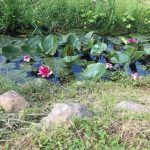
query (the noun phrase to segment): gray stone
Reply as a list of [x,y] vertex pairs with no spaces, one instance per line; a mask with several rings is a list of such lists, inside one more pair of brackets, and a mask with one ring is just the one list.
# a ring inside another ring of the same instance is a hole
[[88,109],[84,106],[78,103],[59,103],[57,104],[56,104],[52,110],[49,115],[41,120],[42,125],[46,128],[48,128],[52,125],[56,125],[62,123],[68,123],[72,118],[73,117],[81,118],[86,117],[91,118],[93,116],[91,112],[87,110]]
[[129,110],[135,112],[141,112],[142,113],[143,112],[150,113],[150,108],[148,106],[144,106],[144,105],[129,101],[122,101],[115,106],[115,110],[120,110],[118,111],[125,110]]
[[11,113],[18,112],[23,109],[28,108],[30,105],[21,95],[16,92],[12,90],[10,91],[9,91],[1,95],[0,96],[0,107],[2,107],[5,111],[6,112]]

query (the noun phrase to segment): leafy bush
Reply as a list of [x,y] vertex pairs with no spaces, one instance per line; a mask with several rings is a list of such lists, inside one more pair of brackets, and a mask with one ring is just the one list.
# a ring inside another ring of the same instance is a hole
[[74,28],[91,28],[105,32],[119,31],[124,33],[131,32],[149,32],[150,24],[150,15],[149,7],[147,7],[143,0],[135,0],[131,1],[127,0],[109,0],[103,1],[99,0],[95,1],[87,0],[71,0],[73,1],[61,0],[58,1],[54,0],[39,0],[35,1],[27,0],[21,1],[23,0],[3,0],[0,5],[1,20],[0,21],[0,30],[3,31],[7,30],[8,28],[11,29],[28,26],[35,26],[43,29],[43,28],[50,32],[52,31],[56,31],[57,29],[66,30]]
[[0,12],[1,16],[0,25],[0,31],[4,31],[8,29],[14,30],[12,29],[18,28],[22,26],[27,26],[31,25],[34,18],[34,9],[30,0],[2,0],[0,4]]

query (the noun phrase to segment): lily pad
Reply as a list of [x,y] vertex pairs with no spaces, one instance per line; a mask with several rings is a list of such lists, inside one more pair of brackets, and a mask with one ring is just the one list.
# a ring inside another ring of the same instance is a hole
[[22,50],[20,48],[13,46],[6,46],[2,48],[2,53],[8,60],[12,60],[17,58],[17,57],[22,55]]
[[95,44],[92,48],[90,53],[92,54],[90,55],[99,55],[104,51],[107,49],[107,45],[104,43],[98,43],[100,44]]
[[78,55],[74,55],[76,56],[67,56],[63,58],[63,62],[67,64],[71,64],[78,60],[80,60],[80,56]]
[[91,64],[87,66],[87,68],[83,71],[82,76],[84,79],[89,80],[87,79],[93,80],[97,80],[101,78],[99,77],[102,77],[106,71],[106,67],[105,64],[97,63],[93,63],[95,64]]
[[44,61],[44,64],[49,66],[53,71],[55,76],[59,77],[69,75],[71,72],[67,65],[64,63],[62,58],[56,57],[52,57],[50,58],[44,58],[43,63]]
[[48,36],[41,41],[41,44],[43,49],[46,55],[47,54],[54,55],[56,52],[56,50],[58,46],[58,41],[57,36],[53,35],[50,35]]
[[116,63],[121,64],[126,63],[130,61],[130,58],[128,54],[121,52],[116,52],[116,54],[111,58],[111,62],[114,63]]

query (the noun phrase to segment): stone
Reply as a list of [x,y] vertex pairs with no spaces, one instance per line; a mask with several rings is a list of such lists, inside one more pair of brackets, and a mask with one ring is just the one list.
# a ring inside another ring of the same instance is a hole
[[72,117],[83,118],[83,117],[92,118],[93,115],[92,114],[86,107],[78,103],[57,103],[52,110],[49,115],[41,120],[41,124],[46,128],[48,128],[52,125],[56,125],[62,123],[69,123],[67,122],[71,121]]
[[143,112],[150,113],[150,108],[148,106],[144,106],[144,105],[129,101],[122,101],[115,106],[115,110],[120,110],[118,111],[125,110],[129,110],[135,112],[141,112],[142,113]]
[[30,106],[29,102],[26,101],[21,95],[16,92],[12,90],[9,91],[1,95],[0,96],[0,107],[2,107],[5,111],[5,112],[9,113],[13,113],[18,112],[23,109],[28,108]]

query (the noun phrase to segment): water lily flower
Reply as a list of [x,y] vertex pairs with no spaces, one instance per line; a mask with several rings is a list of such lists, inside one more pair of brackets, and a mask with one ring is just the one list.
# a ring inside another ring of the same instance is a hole
[[41,75],[44,79],[44,77],[48,78],[49,76],[53,74],[53,73],[52,69],[48,66],[42,66],[39,68],[39,72],[38,75]]
[[112,69],[113,67],[114,66],[110,63],[106,63],[106,68],[108,69]]
[[135,73],[131,74],[131,76],[134,80],[138,80],[142,78],[141,77],[138,73]]
[[30,62],[31,60],[31,59],[30,55],[24,55],[23,59],[25,63],[26,62]]
[[134,38],[130,38],[130,40],[129,38],[127,42],[130,43],[137,43],[139,42],[135,39]]

